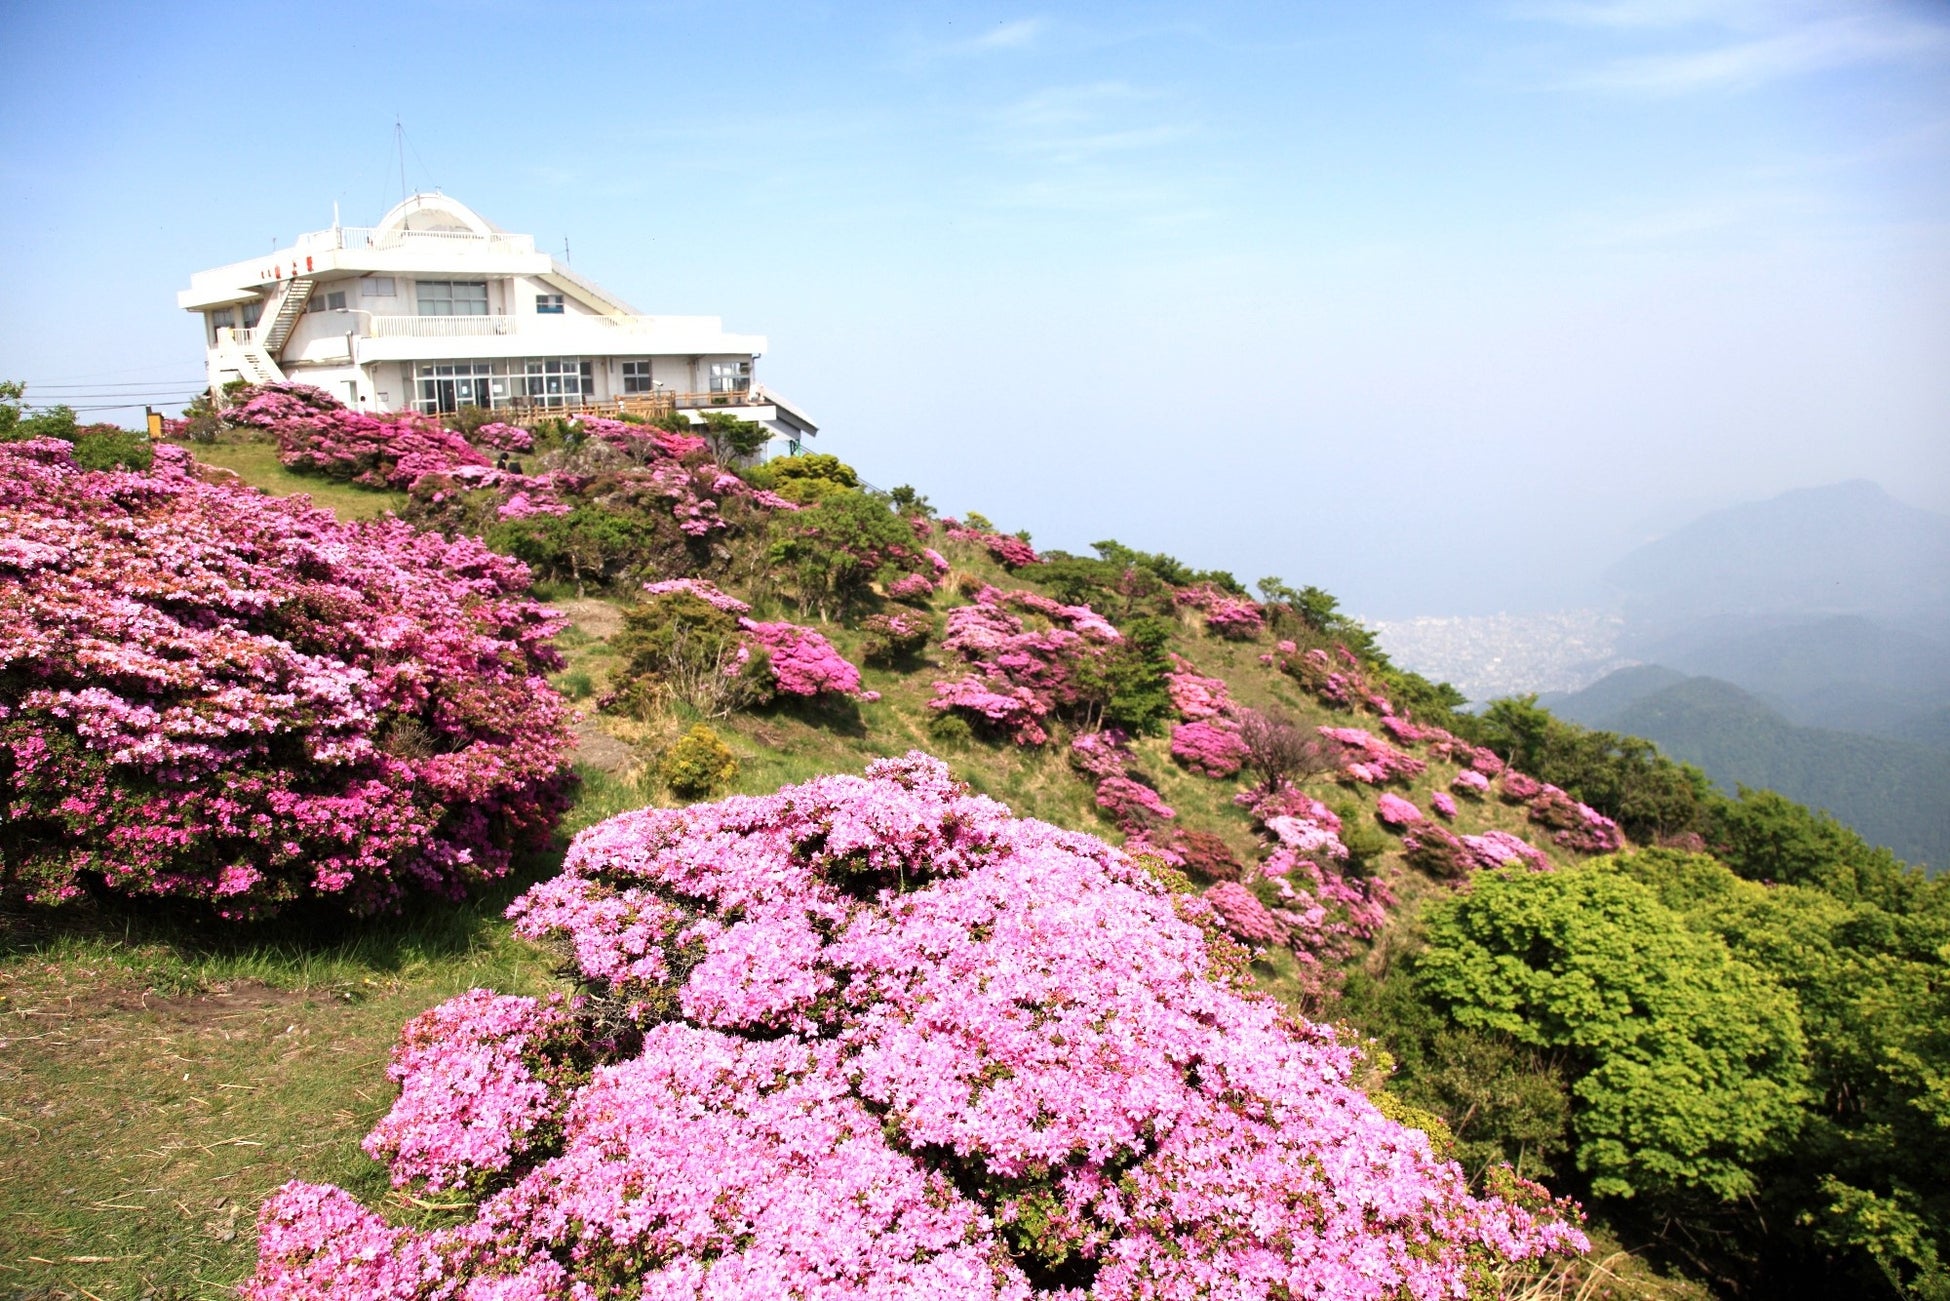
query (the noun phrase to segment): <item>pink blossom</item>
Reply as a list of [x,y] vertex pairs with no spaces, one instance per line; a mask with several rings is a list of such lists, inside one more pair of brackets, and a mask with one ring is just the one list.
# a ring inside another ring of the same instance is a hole
[[1377,802],[1376,816],[1383,824],[1395,828],[1407,826],[1423,820],[1423,815],[1415,804],[1391,792],[1382,794]]
[[[1171,895],[1134,861],[1094,839],[1025,820],[955,787],[940,764],[917,755],[760,797],[625,814],[578,836],[561,876],[530,891],[513,909],[521,933],[563,945],[588,992],[577,1018],[587,1059],[533,1095],[519,1087],[557,1059],[535,1051],[530,1009],[479,1002],[460,1025],[513,1013],[510,1026],[453,1035],[455,1066],[436,1045],[400,1064],[403,1100],[424,1074],[426,1160],[484,1149],[473,1206],[443,1228],[393,1228],[338,1189],[288,1183],[264,1206],[251,1301],[362,1297],[673,1297],[972,1298],[1190,1301],[1223,1280],[1227,1297],[1455,1298],[1488,1262],[1584,1249],[1584,1237],[1557,1217],[1470,1195],[1460,1168],[1435,1158],[1424,1135],[1387,1119],[1352,1083],[1358,1057],[1332,1034],[1214,980],[1200,918],[1219,919],[1213,902]],[[483,1095],[456,1089],[483,1046],[502,1045],[479,1075],[525,1145],[503,1165],[483,1125]],[[1071,1260],[1072,1291],[1038,1262]]]

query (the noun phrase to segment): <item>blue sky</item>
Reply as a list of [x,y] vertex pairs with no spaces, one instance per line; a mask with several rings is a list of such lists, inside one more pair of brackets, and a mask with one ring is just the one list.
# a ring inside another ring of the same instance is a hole
[[190,275],[343,219],[368,223],[399,195],[393,117],[406,123],[408,184],[442,187],[508,229],[530,232],[647,312],[706,312],[771,338],[760,376],[823,421],[822,442],[882,486],[912,481],[946,511],[973,510],[1072,550],[1108,535],[1200,564],[1321,584],[1370,616],[1548,607],[1576,601],[1606,560],[1703,508],[1863,476],[1917,505],[1950,510],[1950,4],[1699,0],[1085,6],[536,4],[518,0],[312,5],[8,3],[0,10],[11,69],[0,86],[0,153],[15,194],[0,216],[0,373],[29,380],[31,398],[168,392],[200,375],[200,332],[172,299]]

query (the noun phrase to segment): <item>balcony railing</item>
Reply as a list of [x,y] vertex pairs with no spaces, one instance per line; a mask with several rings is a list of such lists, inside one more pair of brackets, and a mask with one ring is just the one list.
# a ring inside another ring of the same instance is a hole
[[468,231],[440,231],[354,227],[338,227],[301,234],[294,245],[299,252],[314,252],[334,250],[387,250],[408,247],[435,248],[460,248],[483,247],[496,251],[514,253],[531,253],[535,251],[532,237],[526,235],[484,234]]
[[498,336],[516,333],[516,317],[504,315],[439,316],[386,316],[372,315],[370,319],[370,336],[377,338],[444,338]]
[[[653,418],[680,409],[733,408],[768,404],[767,399],[750,391],[712,392],[682,392],[659,390],[651,394],[631,395],[609,400],[567,398],[568,405],[555,409],[563,414],[589,414],[607,416],[627,414]],[[526,405],[522,399],[516,398],[514,406]]]

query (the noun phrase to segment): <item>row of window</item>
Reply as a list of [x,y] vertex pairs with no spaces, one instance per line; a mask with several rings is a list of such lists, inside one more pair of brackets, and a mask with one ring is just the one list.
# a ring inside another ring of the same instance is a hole
[[[475,361],[418,365],[416,369],[416,407],[426,414],[448,413],[464,405],[491,407],[514,405],[563,406],[596,396],[592,361],[575,358]],[[751,385],[751,364],[747,359],[710,364],[710,393],[747,393]],[[663,386],[652,379],[652,361],[641,359],[622,362],[622,391],[624,395],[648,395]]]
[[462,406],[501,407],[515,405],[558,407],[576,404],[595,395],[592,361],[581,359],[551,358],[423,364],[416,367],[416,408],[424,414],[451,412]]

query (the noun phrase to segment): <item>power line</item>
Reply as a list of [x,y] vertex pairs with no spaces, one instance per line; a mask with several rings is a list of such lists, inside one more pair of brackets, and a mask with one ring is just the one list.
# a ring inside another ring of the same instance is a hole
[[192,384],[202,384],[201,380],[172,380],[113,382],[92,384],[74,383],[59,384],[24,381],[24,387],[32,391],[60,391],[83,390],[89,393],[109,393],[121,390],[138,390],[142,391],[171,390]]

